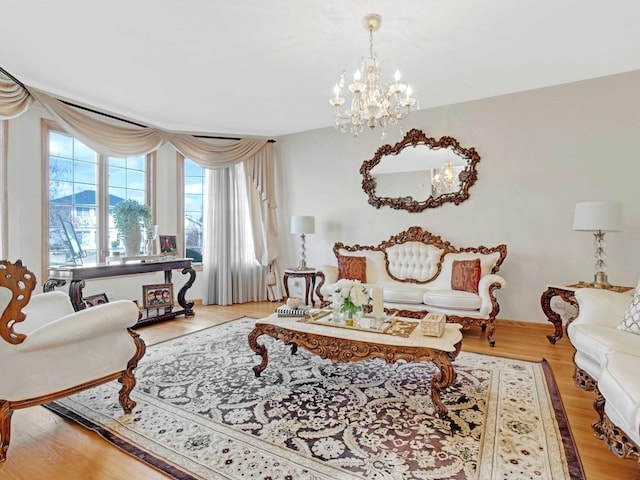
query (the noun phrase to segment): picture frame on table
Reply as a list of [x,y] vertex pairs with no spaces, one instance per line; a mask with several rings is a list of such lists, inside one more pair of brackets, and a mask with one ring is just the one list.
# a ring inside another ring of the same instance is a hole
[[144,309],[169,307],[173,306],[173,284],[168,283],[166,284],[160,284],[146,285],[142,286],[143,292],[142,296]]
[[159,235],[160,251],[162,255],[175,255],[177,251],[177,235]]
[[106,303],[110,302],[109,301],[107,295],[104,293],[99,293],[101,294],[92,295],[84,298],[85,304],[87,308]]

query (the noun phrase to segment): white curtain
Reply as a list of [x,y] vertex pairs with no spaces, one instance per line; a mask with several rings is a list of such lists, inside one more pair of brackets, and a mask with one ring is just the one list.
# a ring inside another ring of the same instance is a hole
[[265,139],[245,139],[223,144],[212,144],[187,134],[175,134],[154,128],[134,127],[125,127],[106,122],[77,110],[37,89],[23,87],[0,72],[0,119],[18,116],[28,109],[34,99],[62,125],[64,129],[98,152],[107,155],[121,157],[140,155],[154,151],[167,141],[184,156],[209,169],[234,168],[242,161],[247,168],[246,178],[251,179],[248,183],[250,203],[250,215],[255,247],[254,256],[264,268],[269,289],[268,296],[269,300],[278,300],[282,298],[275,261],[278,255],[279,241],[277,230],[275,195],[273,182],[274,154],[272,144]]
[[204,276],[208,279],[203,304],[231,305],[229,304],[266,300],[266,278],[265,269],[256,258],[256,253],[253,243],[252,229],[246,227],[251,225],[250,198],[251,182],[247,181],[242,162],[232,166],[218,169],[207,169],[206,174],[206,202],[204,216]]

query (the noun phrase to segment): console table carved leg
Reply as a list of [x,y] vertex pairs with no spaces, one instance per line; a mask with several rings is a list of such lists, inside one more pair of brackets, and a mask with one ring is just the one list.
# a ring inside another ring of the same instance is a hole
[[84,280],[72,280],[69,287],[69,296],[75,311],[79,311],[85,309],[86,307],[83,297],[83,293],[82,291],[86,284]]
[[184,311],[185,317],[190,317],[195,315],[193,310],[194,302],[186,302],[185,296],[187,291],[193,284],[195,280],[196,276],[195,270],[189,267],[182,270],[182,274],[186,274],[188,273],[190,277],[180,290],[178,294],[178,303],[183,307]]
[[260,325],[258,325],[249,333],[248,338],[249,347],[253,350],[256,354],[261,356],[261,363],[253,367],[254,372],[256,377],[260,377],[261,372],[267,367],[268,361],[268,353],[266,347],[262,345],[257,342],[257,338],[264,333]]
[[43,287],[43,292],[49,292],[54,291],[56,287],[61,287],[65,285],[66,285],[66,280],[58,279],[48,279],[44,282]]

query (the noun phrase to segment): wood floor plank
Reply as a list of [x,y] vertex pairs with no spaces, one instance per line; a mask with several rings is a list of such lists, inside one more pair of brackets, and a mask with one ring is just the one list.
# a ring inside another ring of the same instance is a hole
[[[6,462],[0,464],[0,480],[109,480],[142,479],[146,480],[167,479],[164,475],[114,447],[94,433],[72,422],[66,421],[42,407],[34,407],[14,412],[12,424],[12,439]],[[632,460],[619,459],[608,451],[604,443],[594,438],[591,424],[597,419],[592,405],[595,393],[582,391],[575,386],[572,379],[574,350],[566,337],[553,346],[545,336],[554,331],[551,324],[526,323],[510,321],[499,321],[495,334],[496,346],[492,348],[488,346],[485,333],[476,328],[464,333],[463,350],[492,355],[536,361],[546,358],[553,370],[588,480],[620,479],[640,480],[640,465]],[[181,318],[145,327],[138,330],[148,345],[153,344],[194,331],[244,316],[260,318],[272,313],[279,304],[261,302],[224,307],[214,306],[196,306],[196,316],[192,318]]]

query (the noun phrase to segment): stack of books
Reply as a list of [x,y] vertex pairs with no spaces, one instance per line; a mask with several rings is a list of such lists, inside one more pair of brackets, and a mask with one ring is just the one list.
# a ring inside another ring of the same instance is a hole
[[285,304],[277,308],[276,311],[278,317],[302,317],[309,313],[310,307],[306,305],[301,305],[296,308],[291,308]]

